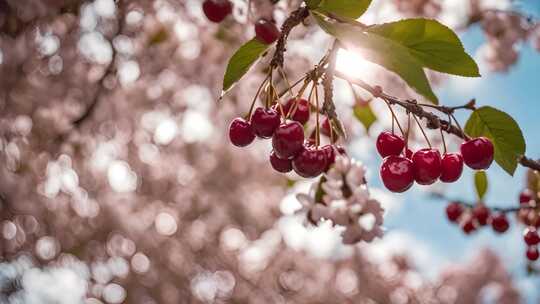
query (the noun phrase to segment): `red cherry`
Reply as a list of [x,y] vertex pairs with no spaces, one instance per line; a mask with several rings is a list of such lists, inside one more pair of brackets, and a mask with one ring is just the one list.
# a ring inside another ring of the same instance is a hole
[[540,255],[537,247],[535,246],[531,246],[527,248],[526,255],[527,259],[531,261],[536,261],[539,257]]
[[472,217],[469,217],[461,223],[461,227],[464,233],[468,235],[475,231],[477,228],[476,224]]
[[281,33],[277,27],[276,24],[266,19],[260,18],[255,24],[255,28],[256,38],[260,41],[266,44],[270,44],[276,41],[279,37]]
[[405,153],[405,157],[409,159],[412,159],[413,154],[414,154],[412,150],[408,148],[407,148]]
[[311,178],[316,177],[322,173],[327,167],[327,163],[326,152],[319,148],[308,147],[304,147],[304,149],[293,159],[292,164],[294,171],[299,175],[306,178]]
[[287,122],[280,125],[274,132],[272,139],[272,145],[275,153],[279,158],[284,159],[290,159],[292,158],[302,151],[303,147],[304,139],[304,131],[302,126],[297,122]]
[[451,202],[446,208],[446,212],[448,220],[452,222],[457,222],[460,217],[463,213],[464,209],[462,205],[457,202]]
[[231,123],[229,129],[229,138],[233,145],[240,147],[244,147],[252,143],[255,138],[255,135],[252,128],[251,124],[242,118],[235,118]]
[[202,5],[203,11],[206,16],[209,20],[213,22],[218,23],[224,20],[228,15],[232,13],[233,5],[229,0],[205,0]]
[[440,179],[442,182],[449,183],[457,181],[461,175],[463,170],[463,157],[458,153],[445,153],[442,158],[441,162],[442,168],[442,173]]
[[384,159],[380,170],[380,174],[383,182],[387,189],[393,192],[401,193],[409,189],[413,184],[414,180],[413,165],[412,161],[406,158],[399,156],[391,155]]
[[276,155],[274,151],[272,151],[270,155],[270,162],[273,168],[277,171],[281,173],[286,173],[291,171],[292,169],[292,161],[289,159],[281,159]]
[[401,153],[405,145],[404,141],[402,137],[388,132],[382,132],[378,137],[376,143],[376,148],[379,153],[383,158],[392,155],[398,156],[397,155],[401,154]]
[[473,212],[473,216],[481,227],[487,224],[490,214],[490,209],[488,208],[483,204],[478,204],[474,207]]
[[461,144],[461,153],[463,157],[464,161],[466,165],[473,169],[478,170],[488,169],[493,161],[494,155],[494,148],[492,142],[488,138],[484,137],[479,137],[466,141]]
[[441,157],[439,151],[435,149],[421,149],[413,154],[412,159],[414,166],[414,174],[415,180],[418,184],[425,185],[429,185],[434,183],[441,175],[442,170],[441,161]]
[[494,215],[493,215],[491,219],[491,224],[494,231],[498,233],[502,233],[506,232],[509,228],[509,223],[507,218],[505,214],[503,213],[499,213]]
[[336,149],[331,145],[326,145],[321,148],[321,150],[325,152],[327,163],[327,167],[326,165],[325,171],[326,171],[334,164],[336,155]]
[[530,246],[536,245],[540,243],[540,237],[538,234],[537,230],[533,227],[529,227],[525,229],[523,234],[525,243]]
[[271,138],[275,130],[280,124],[280,116],[275,110],[271,109],[265,109],[259,106],[254,112],[251,118],[251,124],[254,132],[258,137],[263,138]]
[[520,193],[519,198],[520,205],[521,204],[529,204],[530,201],[533,200],[533,194],[531,190],[529,189],[525,189]]
[[[302,98],[298,99],[293,98],[289,100],[283,105],[283,109],[284,113],[289,113],[290,110],[295,112],[291,112],[289,116],[292,120],[300,122],[301,124],[305,124],[309,120],[310,112],[310,106],[308,101]],[[296,103],[296,110],[295,108]]]
[[321,128],[320,130],[323,135],[330,137],[331,133],[330,127],[331,128],[329,119],[327,118],[325,118],[321,126]]
[[335,146],[336,149],[339,154],[342,155],[347,156],[347,153],[344,147],[342,146]]

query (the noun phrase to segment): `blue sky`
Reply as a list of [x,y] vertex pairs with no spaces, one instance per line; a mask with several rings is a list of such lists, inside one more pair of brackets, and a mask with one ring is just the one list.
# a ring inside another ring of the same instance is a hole
[[[465,262],[483,247],[492,248],[501,256],[518,282],[520,288],[527,298],[528,303],[537,302],[540,296],[537,286],[540,286],[540,277],[528,277],[525,273],[525,248],[521,234],[524,226],[517,224],[512,217],[512,227],[504,236],[496,235],[488,227],[471,236],[465,236],[458,227],[448,223],[444,214],[445,202],[430,199],[422,186],[414,186],[412,190],[403,195],[391,195],[396,199],[401,200],[399,209],[386,217],[385,222],[390,234],[396,231],[408,233],[421,242],[427,245],[433,255],[442,260],[452,262]],[[461,105],[474,96],[477,100],[478,106],[489,105],[509,113],[520,125],[526,139],[528,156],[540,159],[540,142],[538,137],[540,109],[538,105],[540,93],[540,54],[527,44],[521,46],[520,61],[505,74],[488,72],[481,66],[482,77],[480,81],[463,78],[453,78],[443,86],[436,89],[438,96],[445,105]],[[513,206],[517,204],[518,195],[524,185],[525,169],[520,166],[512,178],[495,164],[488,171],[490,184],[486,200],[487,206]],[[464,175],[459,182],[446,188],[447,196],[471,201],[475,199],[472,171],[466,168]],[[473,28],[461,36],[468,52],[474,56],[484,40],[483,34],[479,28]],[[355,155],[369,165],[372,176],[369,182],[377,186],[381,185],[378,175],[380,160],[374,161],[373,155],[359,154]],[[466,120],[469,113],[465,112],[458,116],[463,124]],[[540,10],[540,3],[532,10],[536,15]]]

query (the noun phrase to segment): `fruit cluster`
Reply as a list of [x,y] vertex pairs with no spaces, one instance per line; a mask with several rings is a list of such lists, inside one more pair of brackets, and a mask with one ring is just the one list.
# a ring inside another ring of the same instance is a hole
[[[453,223],[459,224],[463,232],[468,235],[471,234],[483,226],[490,225],[494,231],[501,234],[507,231],[510,225],[505,213],[491,210],[482,203],[477,204],[473,207],[466,206],[459,202],[450,202],[446,208],[446,214],[449,221]],[[521,208],[518,211],[518,220],[527,226],[524,230],[523,235],[524,242],[527,246],[526,255],[527,259],[531,261],[536,261],[540,256],[538,249],[540,242],[540,237],[537,229],[540,228],[540,218],[536,209],[536,202],[531,191],[527,189],[520,194],[519,199]]]
[[429,185],[439,180],[445,183],[449,183],[457,181],[461,176],[463,169],[463,163],[475,170],[481,170],[489,168],[493,160],[494,154],[494,147],[490,140],[484,137],[475,138],[465,141],[461,146],[461,153],[444,153],[442,157],[438,149],[430,148],[421,149],[413,153],[410,149],[406,148],[405,140],[401,136],[388,132],[383,132],[377,137],[376,146],[379,153],[384,159],[380,171],[381,179],[388,190],[399,193],[406,191],[412,186],[414,182],[423,185]]
[[[286,173],[293,170],[299,175],[306,178],[313,178],[328,170],[335,160],[336,153],[345,154],[343,148],[330,144],[320,147],[315,141],[305,139],[303,126],[310,119],[310,103],[302,98],[292,98],[282,105],[277,103],[271,107],[255,109],[249,120],[237,118],[232,121],[229,128],[229,137],[232,144],[239,147],[245,147],[254,141],[255,137],[266,139],[272,138],[272,144],[273,150],[270,155],[270,163],[275,170],[282,173]],[[320,133],[329,132],[328,130]]]
[[[203,12],[209,20],[213,22],[218,23],[222,22],[227,16],[231,14],[233,9],[233,3],[229,0],[205,0],[202,5]],[[276,25],[273,21],[262,18],[257,20],[255,24],[255,28],[256,38],[261,42],[266,44],[270,44],[276,41],[280,37],[280,32]]]

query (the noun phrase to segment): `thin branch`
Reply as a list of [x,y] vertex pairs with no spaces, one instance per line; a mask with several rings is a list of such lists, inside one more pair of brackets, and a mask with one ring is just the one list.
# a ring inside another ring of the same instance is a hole
[[309,11],[307,7],[301,7],[296,10],[292,12],[289,16],[284,22],[281,28],[281,34],[278,40],[276,45],[276,49],[270,64],[273,67],[283,67],[284,59],[284,53],[286,50],[286,43],[289,35],[293,28],[303,22],[303,20],[309,16]]
[[[536,209],[537,207],[538,206],[524,205],[520,205],[520,206],[504,208],[500,207],[488,207],[490,210],[499,213],[510,213],[519,212],[520,210],[529,209]],[[466,208],[471,209],[472,209],[477,205],[474,203],[468,203],[460,200],[456,200],[449,198],[442,194],[438,193],[432,193],[431,196],[442,201],[451,202],[459,204]]]

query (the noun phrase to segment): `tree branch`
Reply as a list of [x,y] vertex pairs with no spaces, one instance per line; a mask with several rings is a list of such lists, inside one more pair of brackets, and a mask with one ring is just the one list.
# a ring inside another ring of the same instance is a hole
[[307,7],[301,7],[296,10],[292,12],[282,25],[281,30],[281,34],[276,45],[276,49],[274,54],[270,65],[275,68],[276,67],[283,67],[284,59],[284,53],[286,50],[286,43],[289,35],[292,29],[298,25],[306,18],[309,16],[309,11]]

